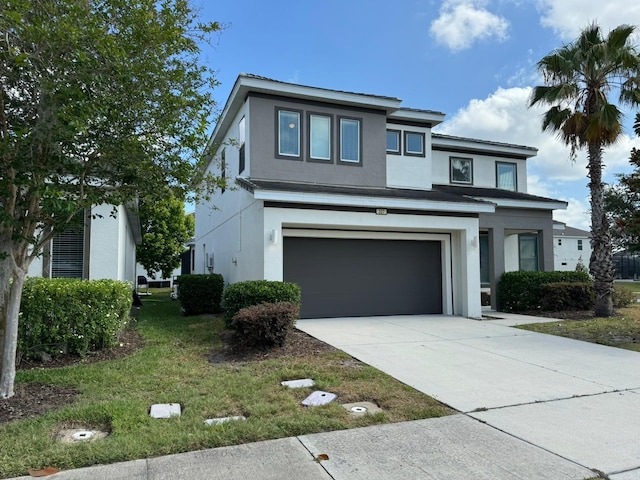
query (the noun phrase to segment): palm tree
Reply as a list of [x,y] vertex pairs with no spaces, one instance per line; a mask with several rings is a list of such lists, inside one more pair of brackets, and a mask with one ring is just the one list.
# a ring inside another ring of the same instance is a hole
[[640,56],[636,47],[632,42],[633,26],[623,25],[614,29],[604,38],[598,25],[592,24],[583,30],[576,41],[554,51],[538,62],[537,67],[543,76],[545,85],[535,87],[530,98],[530,107],[540,103],[552,107],[544,114],[542,128],[556,133],[563,142],[571,147],[571,156],[574,160],[577,150],[585,148],[587,152],[591,210],[592,255],[590,259],[589,270],[594,279],[594,287],[596,292],[595,315],[600,316],[611,316],[613,312],[612,297],[614,274],[610,233],[604,203],[604,185],[602,179],[602,156],[604,148],[614,143],[621,134],[623,114],[617,106],[609,101],[609,95],[613,92],[617,93],[619,104],[634,107],[640,106]]

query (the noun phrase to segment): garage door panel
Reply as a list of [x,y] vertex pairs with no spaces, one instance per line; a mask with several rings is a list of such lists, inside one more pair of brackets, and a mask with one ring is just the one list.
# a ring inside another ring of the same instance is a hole
[[284,280],[299,284],[302,290],[302,318],[349,316],[442,313],[442,276],[440,242],[432,241],[306,238],[284,237]]

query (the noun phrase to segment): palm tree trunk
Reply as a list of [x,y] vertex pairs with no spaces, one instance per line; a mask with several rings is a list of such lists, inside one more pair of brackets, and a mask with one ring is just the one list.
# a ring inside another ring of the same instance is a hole
[[604,204],[604,185],[602,181],[602,147],[598,144],[590,144],[588,148],[589,163],[588,167],[589,185],[591,197],[591,239],[592,253],[590,259],[589,270],[594,279],[594,288],[596,293],[595,310],[595,315],[599,317],[608,317],[613,315],[613,309],[612,296],[615,271],[612,254],[612,248],[610,232]]

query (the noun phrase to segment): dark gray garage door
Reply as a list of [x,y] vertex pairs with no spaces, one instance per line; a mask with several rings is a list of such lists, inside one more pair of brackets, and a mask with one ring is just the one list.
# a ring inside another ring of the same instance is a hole
[[284,237],[283,241],[284,255],[284,281],[298,283],[302,290],[301,318],[410,314],[442,313],[442,274],[440,242],[432,241],[337,239]]

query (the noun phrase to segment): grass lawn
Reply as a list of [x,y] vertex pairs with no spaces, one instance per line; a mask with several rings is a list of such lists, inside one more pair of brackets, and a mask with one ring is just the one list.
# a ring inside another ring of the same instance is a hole
[[604,318],[596,318],[584,320],[565,320],[554,322],[523,325],[517,327],[527,330],[561,336],[589,342],[612,346],[640,352],[640,305],[636,304],[626,308],[618,309],[616,317]]
[[[0,424],[0,478],[26,475],[28,470],[51,466],[61,469],[68,469],[290,436],[377,424],[443,416],[454,412],[431,398],[338,351],[299,357],[284,357],[258,361],[210,363],[207,358],[223,347],[220,338],[223,327],[222,319],[214,316],[182,317],[179,313],[179,303],[169,299],[168,292],[157,292],[144,298],[137,328],[145,340],[145,347],[128,357],[97,363],[57,368],[18,371],[17,383],[35,382],[75,388],[79,393],[75,402],[39,417]],[[308,377],[315,379],[317,389],[338,393],[338,401],[322,407],[303,408],[300,403],[313,389],[290,390],[280,386],[280,381]],[[55,434],[64,427],[100,428],[111,432],[107,438],[93,442],[65,444],[54,441]],[[384,409],[383,413],[353,419],[339,403],[371,400]],[[148,408],[155,403],[181,403],[183,415],[169,419],[151,419]],[[248,420],[213,427],[205,425],[204,419],[243,414]]]
[[615,284],[618,285],[623,286],[634,292],[636,292],[640,293],[640,281],[616,281]]

